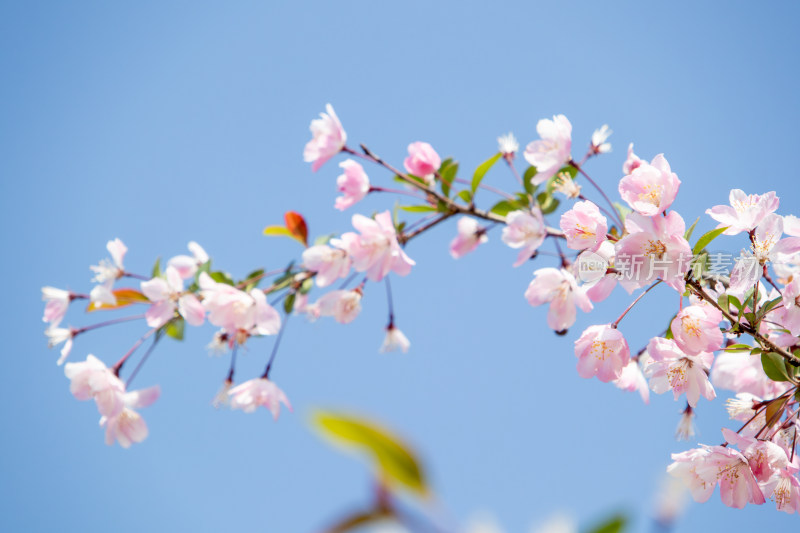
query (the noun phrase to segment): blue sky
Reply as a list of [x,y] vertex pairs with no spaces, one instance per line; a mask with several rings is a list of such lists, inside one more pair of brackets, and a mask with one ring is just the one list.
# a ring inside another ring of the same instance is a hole
[[[410,277],[394,280],[398,324],[413,341],[409,354],[377,354],[386,317],[383,287],[367,286],[362,317],[346,328],[330,321],[292,321],[272,375],[296,406],[275,424],[265,414],[214,411],[209,404],[227,369],[228,360],[209,357],[205,349],[214,329],[191,330],[185,343],[163,343],[136,380],[139,385],[161,384],[163,397],[144,412],[152,434],[145,443],[128,450],[104,446],[93,406],[72,400],[55,352],[45,348],[39,290],[43,284],[85,291],[91,287],[88,266],[106,256],[105,241],[119,236],[129,247],[128,266],[146,272],[155,258],[184,253],[188,240],[200,241],[218,265],[240,277],[259,265],[278,269],[300,253],[299,246],[260,235],[289,208],[305,213],[313,234],[347,231],[351,214],[334,211],[336,166],[330,163],[314,175],[301,159],[310,121],[331,101],[352,138],[399,165],[410,141],[425,140],[469,171],[496,150],[495,136],[510,130],[524,143],[534,139],[536,120],[562,112],[572,120],[577,157],[597,126],[610,124],[614,152],[590,163],[591,175],[614,192],[628,141],[647,159],[663,151],[684,184],[674,206],[689,223],[737,187],[749,192],[778,191],[784,215],[799,201],[796,163],[798,8],[793,2],[645,5],[639,2],[440,2],[396,2],[185,2],[136,4],[29,2],[0,5],[0,204],[2,277],[6,282],[4,401],[0,405],[4,437],[0,443],[0,529],[6,531],[221,530],[313,531],[368,497],[369,472],[362,464],[329,448],[307,429],[308,413],[316,406],[352,409],[383,420],[406,436],[424,458],[433,484],[452,517],[461,522],[477,511],[490,511],[508,531],[522,531],[559,509],[585,524],[619,508],[633,514],[642,532],[670,453],[689,447],[672,439],[681,404],[664,395],[645,407],[636,396],[577,376],[571,342],[585,326],[612,320],[628,303],[621,293],[582,317],[567,337],[556,337],[544,325],[545,309],[530,308],[521,296],[539,263],[512,269],[514,255],[493,232],[481,251],[455,263],[446,252],[455,227],[441,226],[406,249],[417,265]],[[775,528],[797,523],[771,507],[727,510],[715,495],[707,505],[691,505],[676,530]],[[639,348],[665,327],[677,299],[665,288],[648,295],[646,312],[630,314],[619,327]],[[78,339],[73,360],[92,352],[111,364],[141,333],[133,325]],[[717,444],[725,419],[722,400],[699,406],[699,441]],[[237,370],[242,378],[259,375],[272,345],[254,341]],[[490,185],[513,187],[511,176],[500,165],[486,177]],[[360,210],[368,214],[387,205],[389,198],[368,199]],[[388,184],[389,175],[368,167],[373,182]],[[66,320],[75,326],[88,323],[76,308]],[[713,227],[703,216],[700,231]]]

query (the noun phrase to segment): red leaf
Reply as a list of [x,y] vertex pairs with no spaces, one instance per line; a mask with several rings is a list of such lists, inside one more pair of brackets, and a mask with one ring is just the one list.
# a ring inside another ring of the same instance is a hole
[[307,225],[303,217],[299,213],[292,211],[287,211],[284,216],[286,225],[286,227],[293,236],[307,247],[308,245],[308,230]]

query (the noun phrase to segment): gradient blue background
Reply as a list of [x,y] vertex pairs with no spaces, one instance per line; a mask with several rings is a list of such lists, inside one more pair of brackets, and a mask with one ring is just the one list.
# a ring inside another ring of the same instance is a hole
[[[684,183],[675,206],[689,223],[711,205],[726,202],[729,188],[779,192],[784,215],[797,203],[798,14],[795,2],[671,2],[668,7],[631,2],[396,2],[137,2],[135,7],[105,2],[27,2],[0,4],[0,208],[4,321],[0,458],[0,531],[312,531],[368,499],[370,474],[364,464],[331,449],[306,427],[312,406],[354,409],[380,419],[404,434],[424,458],[434,487],[456,523],[486,509],[509,531],[523,531],[560,509],[585,525],[619,508],[635,515],[635,530],[648,530],[652,501],[670,454],[690,446],[672,439],[682,404],[660,395],[647,407],[636,396],[576,375],[571,342],[586,325],[610,321],[626,306],[629,297],[621,293],[580,318],[568,337],[557,337],[544,326],[545,308],[530,308],[522,296],[534,268],[552,264],[549,258],[512,270],[515,252],[504,247],[495,231],[480,252],[455,263],[446,251],[454,226],[441,226],[406,250],[418,263],[411,276],[394,280],[398,323],[414,343],[409,354],[378,355],[386,313],[383,287],[367,286],[363,313],[353,325],[293,320],[272,375],[296,406],[275,424],[266,415],[212,410],[209,404],[227,370],[228,359],[207,356],[212,327],[189,331],[186,343],[164,342],[137,379],[138,386],[160,383],[164,396],[143,413],[152,432],[145,443],[128,450],[104,446],[94,406],[72,400],[55,352],[45,348],[39,288],[47,284],[86,292],[91,287],[88,266],[106,256],[105,241],[119,236],[130,248],[126,266],[145,273],[155,258],[184,253],[187,241],[198,240],[220,266],[240,277],[256,266],[279,268],[301,251],[295,243],[262,237],[261,230],[291,208],[306,214],[313,234],[348,230],[350,214],[334,211],[336,163],[313,174],[301,158],[310,122],[328,101],[334,104],[354,145],[361,141],[399,165],[409,141],[430,141],[442,155],[456,155],[467,174],[496,149],[495,136],[512,129],[523,144],[535,139],[536,120],[563,112],[573,123],[575,155],[580,157],[594,128],[610,123],[614,150],[587,168],[613,193],[628,142],[646,159],[663,151]],[[772,504],[740,511],[724,508],[716,494],[708,504],[690,506],[677,531],[796,529],[797,519],[776,512]],[[678,301],[665,287],[648,296],[648,306],[621,323],[634,348],[662,330]],[[143,326],[123,326],[78,339],[72,360],[94,353],[111,364],[140,334]],[[699,404],[699,441],[719,443],[726,392],[719,401]],[[254,341],[238,367],[241,380],[259,374],[273,341]],[[513,188],[512,177],[499,164],[486,183]],[[369,213],[393,202],[387,197],[370,199],[357,209]],[[77,305],[64,324],[87,324]],[[386,173],[367,168],[374,182],[388,184]],[[699,229],[713,227],[705,216]]]

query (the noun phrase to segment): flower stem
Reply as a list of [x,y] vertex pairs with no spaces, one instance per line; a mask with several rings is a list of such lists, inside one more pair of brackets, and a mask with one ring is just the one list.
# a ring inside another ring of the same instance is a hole
[[618,324],[635,305],[651,290],[656,286],[664,280],[659,279],[649,287],[631,303],[615,321],[611,325],[612,328],[617,328]]
[[261,378],[268,379],[269,375],[271,369],[279,348],[282,338],[284,332],[290,316],[289,314],[285,314],[285,318],[281,325],[272,351],[266,367],[264,372]]
[[[612,212],[616,211],[613,203],[606,194],[592,178],[582,169],[581,165],[571,160],[567,163],[577,169],[579,173],[585,177],[595,188],[602,196],[611,208]],[[621,232],[624,227],[624,224],[619,216],[615,216],[614,218],[617,223],[618,221]]]
[[129,377],[126,382],[126,390],[128,389],[132,381],[136,376],[145,363],[148,359],[150,355],[154,350],[157,344],[161,340],[161,335],[157,335],[154,339],[152,343],[145,353],[142,358],[136,366]]
[[130,321],[137,320],[145,318],[144,314],[139,315],[135,315],[126,317],[122,317],[110,320],[87,326],[77,329],[73,331],[73,336],[90,331],[96,329]]
[[120,359],[112,368],[115,374],[115,375],[119,376],[119,373],[122,367],[127,360],[138,348],[143,342],[157,331],[157,328],[152,328],[136,341],[129,351],[123,355]]

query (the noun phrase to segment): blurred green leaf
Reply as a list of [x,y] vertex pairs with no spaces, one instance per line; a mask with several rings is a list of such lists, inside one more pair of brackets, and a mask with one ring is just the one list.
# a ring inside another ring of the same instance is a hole
[[284,301],[283,307],[286,314],[291,314],[294,308],[294,304],[296,299],[296,293],[292,292],[288,294]]
[[537,169],[533,166],[529,166],[526,170],[523,175],[523,186],[526,193],[532,196],[534,195],[538,186],[532,184],[532,179],[537,173]]
[[336,236],[336,234],[328,234],[326,235],[322,235],[317,237],[314,241],[314,245],[327,245],[330,240]]
[[749,345],[745,344],[737,343],[738,344],[733,344],[724,348],[724,351],[729,352],[741,352],[750,351],[753,347]]
[[244,286],[244,290],[247,292],[258,286],[262,279],[264,273],[264,269],[259,269],[252,272],[245,277],[243,281],[249,282]]
[[317,432],[334,443],[351,450],[365,451],[372,457],[375,470],[381,481],[389,487],[401,487],[423,497],[427,497],[430,493],[421,467],[413,452],[394,434],[372,422],[352,415],[318,410],[313,416],[312,423]]
[[472,194],[474,195],[480,184],[483,179],[488,171],[500,158],[503,155],[499,152],[479,165],[475,171],[472,178],[471,187]]
[[152,269],[151,273],[151,277],[154,278],[161,277],[162,273],[161,266],[161,259],[162,258],[158,257],[155,262]]
[[513,203],[507,200],[501,200],[493,206],[490,210],[490,212],[501,216],[506,216],[509,212],[514,211],[521,208],[514,202]]
[[467,204],[471,203],[473,199],[473,194],[468,190],[462,190],[456,195]]
[[182,341],[184,338],[185,323],[184,319],[179,317],[170,321],[164,326],[164,330],[167,335],[175,340]]
[[625,515],[619,514],[593,527],[589,528],[588,533],[620,533],[626,528],[628,520]]
[[227,284],[232,286],[235,284],[232,278],[228,273],[220,271],[216,271],[214,272],[210,272],[209,275],[215,282]]
[[613,205],[619,215],[623,225],[627,216],[627,215],[631,213],[632,209],[618,202],[613,202]]
[[418,205],[414,206],[398,206],[398,209],[408,212],[413,213],[426,213],[435,212],[438,210],[434,207],[429,205]]
[[552,196],[551,194],[545,191],[538,194],[536,198],[543,215],[549,214],[553,212],[559,207],[560,201]]
[[441,189],[444,196],[449,197],[451,188],[457,174],[460,165],[456,162],[448,159],[442,165],[439,170]]

